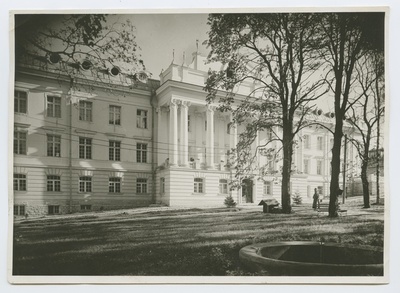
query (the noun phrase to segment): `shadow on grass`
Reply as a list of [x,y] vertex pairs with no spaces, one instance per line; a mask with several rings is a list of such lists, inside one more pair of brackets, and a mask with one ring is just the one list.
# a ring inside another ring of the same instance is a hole
[[383,245],[383,209],[380,210],[381,219],[376,219],[376,213],[341,217],[333,219],[326,217],[317,217],[313,212],[301,214],[267,214],[252,210],[234,212],[224,210],[219,212],[215,209],[207,210],[196,210],[147,212],[141,213],[128,213],[109,215],[100,213],[94,217],[72,217],[61,219],[54,218],[37,221],[30,220],[16,223],[14,227],[14,254],[13,271],[14,275],[147,275],[164,276],[173,275],[186,276],[190,275],[195,276],[247,275],[238,262],[238,253],[241,248],[251,243],[298,240],[307,240],[318,241],[322,238],[328,242],[354,243],[368,245]]

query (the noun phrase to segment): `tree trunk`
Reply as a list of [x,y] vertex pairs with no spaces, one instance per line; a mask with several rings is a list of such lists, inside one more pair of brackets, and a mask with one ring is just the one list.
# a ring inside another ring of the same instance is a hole
[[331,173],[330,190],[329,213],[329,217],[338,217],[338,198],[339,184],[340,166],[341,160],[340,162],[341,150],[341,142],[343,134],[342,131],[343,124],[343,120],[340,116],[336,116],[336,122],[334,136],[334,144],[332,150]]
[[363,162],[361,168],[361,177],[363,189],[363,196],[364,204],[364,208],[370,208],[370,201],[369,188],[369,184],[367,174],[368,161],[368,157],[364,157],[363,160]]
[[293,144],[292,123],[287,121],[283,121],[283,157],[282,180],[281,192],[282,210],[283,213],[291,213],[292,210],[291,205],[291,193],[290,186],[291,170],[292,160]]

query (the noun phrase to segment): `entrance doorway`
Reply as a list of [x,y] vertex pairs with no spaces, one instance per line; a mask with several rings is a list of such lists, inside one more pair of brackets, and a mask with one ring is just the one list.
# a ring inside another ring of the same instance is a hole
[[253,203],[253,180],[249,179],[244,179],[242,182],[242,202],[245,203]]

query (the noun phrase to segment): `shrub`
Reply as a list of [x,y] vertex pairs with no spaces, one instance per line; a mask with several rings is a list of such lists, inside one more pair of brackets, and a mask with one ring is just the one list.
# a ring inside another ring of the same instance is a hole
[[229,208],[231,207],[235,207],[237,204],[234,200],[231,195],[229,195],[225,198],[224,202],[225,206]]
[[299,192],[295,192],[293,196],[292,195],[292,199],[293,203],[297,204],[301,204],[302,202],[302,198]]

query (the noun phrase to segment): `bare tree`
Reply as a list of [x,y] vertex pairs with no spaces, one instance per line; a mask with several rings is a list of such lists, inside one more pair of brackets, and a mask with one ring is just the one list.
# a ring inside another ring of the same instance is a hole
[[[301,14],[213,14],[209,16],[208,22],[210,26],[209,39],[207,43],[211,50],[208,58],[210,62],[220,62],[226,66],[219,71],[211,71],[205,88],[208,93],[207,100],[211,102],[218,98],[220,111],[232,111],[235,123],[245,125],[246,129],[240,136],[235,159],[236,178],[248,175],[252,175],[255,157],[259,153],[269,156],[274,152],[282,151],[283,157],[281,198],[283,213],[291,213],[290,182],[292,167],[292,158],[295,135],[307,124],[305,116],[313,110],[314,102],[325,93],[323,73],[324,69],[313,48],[319,41],[314,14]],[[251,146],[254,142],[258,132],[267,130],[272,132],[271,139],[262,145],[258,145],[251,152]],[[235,94],[238,87],[253,84],[251,91],[245,97]],[[266,146],[275,139],[282,143],[282,150],[272,150]],[[277,129],[283,130],[281,135]]]
[[367,54],[358,60],[355,67],[356,71],[355,90],[360,95],[351,104],[348,112],[349,118],[346,120],[354,127],[355,127],[360,138],[352,137],[349,139],[355,147],[361,160],[361,177],[363,189],[364,208],[370,208],[370,190],[367,170],[371,163],[370,153],[372,141],[379,135],[378,126],[378,121],[384,116],[384,108],[380,106],[381,93],[384,86],[383,81],[383,60],[381,55],[374,52]]
[[375,47],[383,46],[383,13],[331,13],[321,15],[320,23],[320,30],[323,37],[320,44],[320,48],[321,56],[330,66],[333,78],[331,84],[331,88],[334,94],[334,109],[335,115],[334,142],[332,150],[330,192],[329,217],[338,217],[338,193],[340,188],[339,183],[341,148],[343,133],[343,122],[350,103],[352,99],[351,92],[354,83],[356,62],[367,52]]

